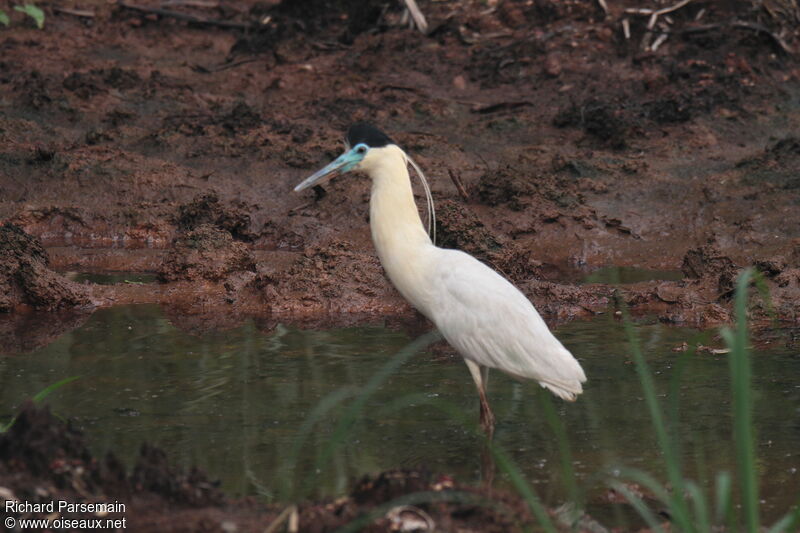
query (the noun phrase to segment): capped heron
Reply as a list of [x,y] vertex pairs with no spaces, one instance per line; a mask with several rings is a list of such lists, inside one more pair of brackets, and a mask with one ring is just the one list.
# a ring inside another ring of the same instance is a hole
[[[410,157],[385,134],[369,124],[357,123],[349,128],[346,138],[346,151],[335,160],[296,186],[297,192],[322,183],[333,176],[355,170],[365,171],[371,179],[370,220],[372,238],[382,265],[394,286],[414,307],[434,323],[447,341],[463,356],[477,387],[480,399],[480,422],[491,434],[495,419],[486,396],[488,368],[496,368],[516,378],[534,379],[561,399],[572,401],[581,393],[586,377],[579,363],[551,332],[530,301],[506,279],[477,259],[461,251],[436,247],[429,235],[436,227],[431,193],[423,173]],[[414,167],[424,187],[428,205],[428,232],[423,226],[414,198],[408,168],[409,163]]]

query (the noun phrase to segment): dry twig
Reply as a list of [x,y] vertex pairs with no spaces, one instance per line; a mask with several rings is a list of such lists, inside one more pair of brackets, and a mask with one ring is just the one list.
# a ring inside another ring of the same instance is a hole
[[94,18],[95,14],[93,11],[87,10],[76,9],[60,7],[54,7],[53,9],[55,12],[62,13],[79,17],[88,18]]
[[[693,0],[681,0],[674,5],[660,9],[642,8],[626,8],[623,12],[635,15],[650,16],[646,27],[647,29],[642,39],[641,46],[643,50],[647,50],[656,51],[659,46],[667,39],[667,32],[662,33],[651,45],[652,33],[660,17],[676,11],[689,4]],[[626,38],[629,38],[629,27],[626,33]],[[623,22],[623,29],[625,32],[625,22],[626,18]]]
[[160,4],[163,6],[184,6],[204,8],[215,8],[220,6],[219,2],[212,0],[165,0]]
[[668,37],[668,33],[661,33],[656,40],[652,43],[651,47],[650,47],[653,52],[656,52],[659,47],[666,41]]
[[460,178],[452,169],[448,169],[449,175],[460,195],[465,201],[469,201],[469,196]]
[[664,8],[656,11],[655,13],[659,15],[659,16],[667,14],[677,10],[689,4],[693,0],[682,0],[670,7]]
[[276,533],[283,524],[288,521],[287,529],[290,531],[297,531],[297,524],[292,522],[296,522],[296,516],[298,513],[296,505],[290,505],[281,512],[266,528],[263,533]]
[[699,33],[731,27],[738,28],[747,29],[762,33],[768,36],[786,53],[791,54],[795,53],[794,49],[779,35],[762,25],[754,22],[739,20],[734,20],[724,23],[712,23],[701,25],[697,25],[675,30],[663,31],[666,35],[675,34],[688,34]]
[[219,65],[208,67],[202,65],[196,64],[191,67],[194,70],[201,73],[208,74],[222,71],[237,67],[246,64],[259,61],[262,59],[260,58],[248,58],[240,61],[225,63]]
[[252,24],[239,22],[200,18],[189,14],[155,7],[151,7],[128,3],[122,0],[118,0],[117,5],[122,8],[147,14],[153,14],[163,17],[167,17],[188,22],[188,23],[206,26],[211,26],[224,28],[243,29],[248,29],[252,28]]
[[415,24],[421,33],[426,34],[428,29],[428,24],[424,15],[421,11],[417,5],[415,0],[403,0],[403,1]]
[[518,101],[516,102],[502,102],[491,104],[482,104],[474,106],[471,110],[473,113],[486,114],[500,111],[518,109],[516,108],[535,105],[529,101]]
[[731,26],[753,30],[764,34],[772,38],[775,43],[788,54],[794,54],[793,48],[779,35],[760,24],[753,22],[738,20],[731,21]]
[[659,16],[667,14],[677,10],[689,4],[693,0],[682,0],[671,6],[657,10],[649,8],[625,8],[625,13],[640,15],[654,15]]

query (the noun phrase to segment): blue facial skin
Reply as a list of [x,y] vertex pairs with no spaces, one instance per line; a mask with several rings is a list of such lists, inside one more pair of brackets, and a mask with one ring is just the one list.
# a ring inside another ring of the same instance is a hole
[[359,143],[351,149],[340,156],[335,160],[296,186],[294,190],[296,192],[300,191],[321,183],[326,178],[331,177],[336,174],[342,174],[348,172],[358,165],[364,158],[370,147],[363,143]]

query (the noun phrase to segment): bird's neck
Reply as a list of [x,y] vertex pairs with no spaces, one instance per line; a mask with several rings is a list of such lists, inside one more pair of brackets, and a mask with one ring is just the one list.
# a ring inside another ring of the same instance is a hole
[[434,248],[420,218],[414,198],[405,158],[399,149],[380,160],[369,171],[372,181],[372,188],[370,204],[370,224],[373,241],[382,264],[392,282],[405,298],[424,313],[424,295],[419,293],[422,281],[426,274],[427,259],[430,251]]

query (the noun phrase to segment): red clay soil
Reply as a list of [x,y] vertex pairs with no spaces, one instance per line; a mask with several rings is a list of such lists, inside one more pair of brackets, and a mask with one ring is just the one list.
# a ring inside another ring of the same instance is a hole
[[[797,321],[798,174],[798,68],[793,53],[792,14],[755,9],[750,3],[695,2],[670,14],[649,36],[646,18],[615,5],[607,16],[596,2],[503,1],[489,7],[479,2],[421,2],[432,24],[428,37],[397,26],[399,10],[373,2],[309,0],[285,4],[245,2],[162,10],[153,2],[131,7],[94,3],[48,9],[45,31],[36,30],[18,13],[2,34],[0,188],[0,216],[41,240],[55,269],[159,271],[162,284],[82,288],[96,306],[155,301],[191,313],[218,307],[235,316],[277,314],[296,319],[341,312],[412,313],[387,282],[374,255],[368,232],[368,184],[364,176],[349,175],[306,194],[291,193],[293,184],[340,153],[342,133],[353,120],[371,120],[391,134],[427,171],[439,209],[439,242],[474,253],[519,284],[544,313],[566,319],[603,310],[611,303],[612,287],[573,285],[578,273],[606,265],[680,269],[689,251],[712,244],[737,269],[750,265],[768,265],[768,283],[781,318]],[[656,311],[664,320],[709,325],[728,320],[730,282],[689,276],[684,282],[651,282],[625,288],[625,298],[635,311]],[[23,297],[21,285],[2,308],[46,308],[86,304],[58,282],[52,296]],[[191,248],[195,231],[220,232],[211,248]],[[631,38],[624,38],[622,19],[630,21]]]
[[0,228],[0,312],[8,313],[22,306],[51,311],[58,309],[89,306],[88,289],[63,278],[48,267],[48,257],[38,240],[25,233],[19,226],[8,223]]
[[[341,153],[343,132],[355,120],[369,120],[383,129],[417,161],[429,177],[438,209],[439,244],[467,250],[511,278],[550,321],[602,313],[623,300],[635,312],[653,312],[665,321],[706,326],[730,321],[733,282],[741,269],[754,264],[763,274],[779,318],[797,325],[800,296],[800,75],[796,53],[800,15],[786,3],[694,1],[660,18],[649,31],[650,16],[624,12],[624,7],[659,8],[671,2],[611,2],[609,14],[594,0],[418,1],[431,23],[426,37],[401,23],[400,2],[321,0],[214,2],[167,6],[147,0],[136,3],[89,0],[46,4],[43,31],[15,10],[9,28],[0,27],[0,263],[0,342],[30,349],[85,321],[87,308],[132,303],[159,303],[186,330],[231,327],[250,315],[266,327],[277,320],[328,324],[382,315],[413,320],[414,312],[390,286],[375,255],[368,231],[368,178],[352,173],[300,195],[292,186]],[[607,265],[683,270],[683,281],[650,281],[623,287],[575,284],[585,272]],[[159,283],[76,286],[56,273],[68,270],[157,271]],[[239,507],[198,510],[186,502],[187,513],[170,512],[176,528],[204,516],[264,520],[273,510]],[[97,473],[89,492],[115,490]],[[72,312],[66,321],[29,311]],[[118,472],[118,485],[134,491],[131,479]],[[51,479],[45,470],[24,474]]]

